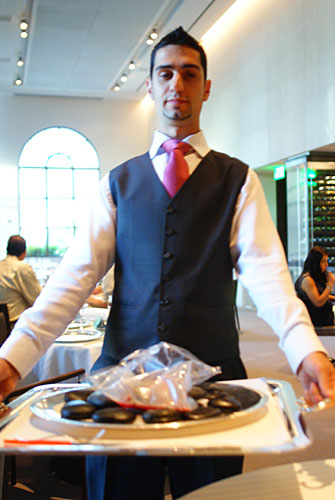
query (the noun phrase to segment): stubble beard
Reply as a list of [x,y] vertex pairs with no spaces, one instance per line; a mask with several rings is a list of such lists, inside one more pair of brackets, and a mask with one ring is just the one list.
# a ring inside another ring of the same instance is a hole
[[163,116],[169,120],[178,121],[183,121],[189,119],[191,116],[191,112],[188,113],[184,115],[178,110],[173,110],[170,112],[164,110],[163,114],[165,115]]

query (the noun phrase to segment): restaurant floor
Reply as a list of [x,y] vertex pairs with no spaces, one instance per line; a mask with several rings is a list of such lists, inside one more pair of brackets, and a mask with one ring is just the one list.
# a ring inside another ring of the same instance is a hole
[[[68,481],[81,476],[80,464],[73,462],[71,468],[66,461],[62,460],[62,467],[53,459],[50,465],[50,458],[44,457],[17,457],[17,484],[13,486],[9,485],[7,495],[1,500],[83,500],[81,485]],[[239,312],[241,327],[240,341],[241,353],[250,378],[264,376],[269,378],[286,380],[292,384],[297,396],[302,394],[301,386],[291,371],[284,355],[278,347],[278,340],[269,326],[257,317],[254,310],[241,308]],[[286,463],[335,457],[335,407],[325,411],[305,416],[305,421],[313,442],[309,447],[302,451],[260,455],[250,455],[245,458],[244,472]],[[335,358],[335,337],[328,337],[319,337],[331,356]],[[171,500],[171,496],[167,493],[164,500]]]

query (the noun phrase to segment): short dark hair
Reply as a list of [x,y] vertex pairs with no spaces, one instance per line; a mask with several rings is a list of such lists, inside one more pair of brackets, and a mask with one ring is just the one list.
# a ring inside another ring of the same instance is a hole
[[7,245],[7,254],[10,255],[14,255],[18,257],[24,253],[26,249],[26,242],[24,238],[23,238],[19,235],[12,235],[9,239]]
[[189,35],[181,26],[169,33],[158,42],[153,49],[151,54],[150,67],[150,78],[152,78],[153,70],[157,51],[162,48],[169,45],[175,45],[186,46],[191,48],[197,51],[200,55],[201,64],[203,68],[204,74],[204,79],[207,80],[207,59],[206,54],[203,48],[195,38]]

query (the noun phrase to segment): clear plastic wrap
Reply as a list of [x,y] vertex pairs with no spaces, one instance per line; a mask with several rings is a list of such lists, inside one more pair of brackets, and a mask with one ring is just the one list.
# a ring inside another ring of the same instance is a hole
[[146,349],[139,349],[122,359],[118,365],[109,367],[93,372],[88,378],[89,382],[94,386],[96,390],[100,390],[114,401],[123,406],[147,409],[152,408],[171,408],[181,411],[190,411],[196,407],[195,401],[187,395],[193,385],[197,385],[221,372],[220,367],[214,367],[202,362],[186,349],[165,342],[161,342]]

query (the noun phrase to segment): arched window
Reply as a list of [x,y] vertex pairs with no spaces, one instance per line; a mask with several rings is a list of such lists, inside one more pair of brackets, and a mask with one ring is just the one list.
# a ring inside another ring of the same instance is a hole
[[20,234],[26,238],[28,246],[27,254],[31,256],[63,256],[79,224],[80,215],[84,212],[93,190],[99,182],[99,161],[97,153],[92,144],[83,135],[72,129],[63,127],[51,127],[40,131],[30,138],[23,147],[19,159],[19,214]]

